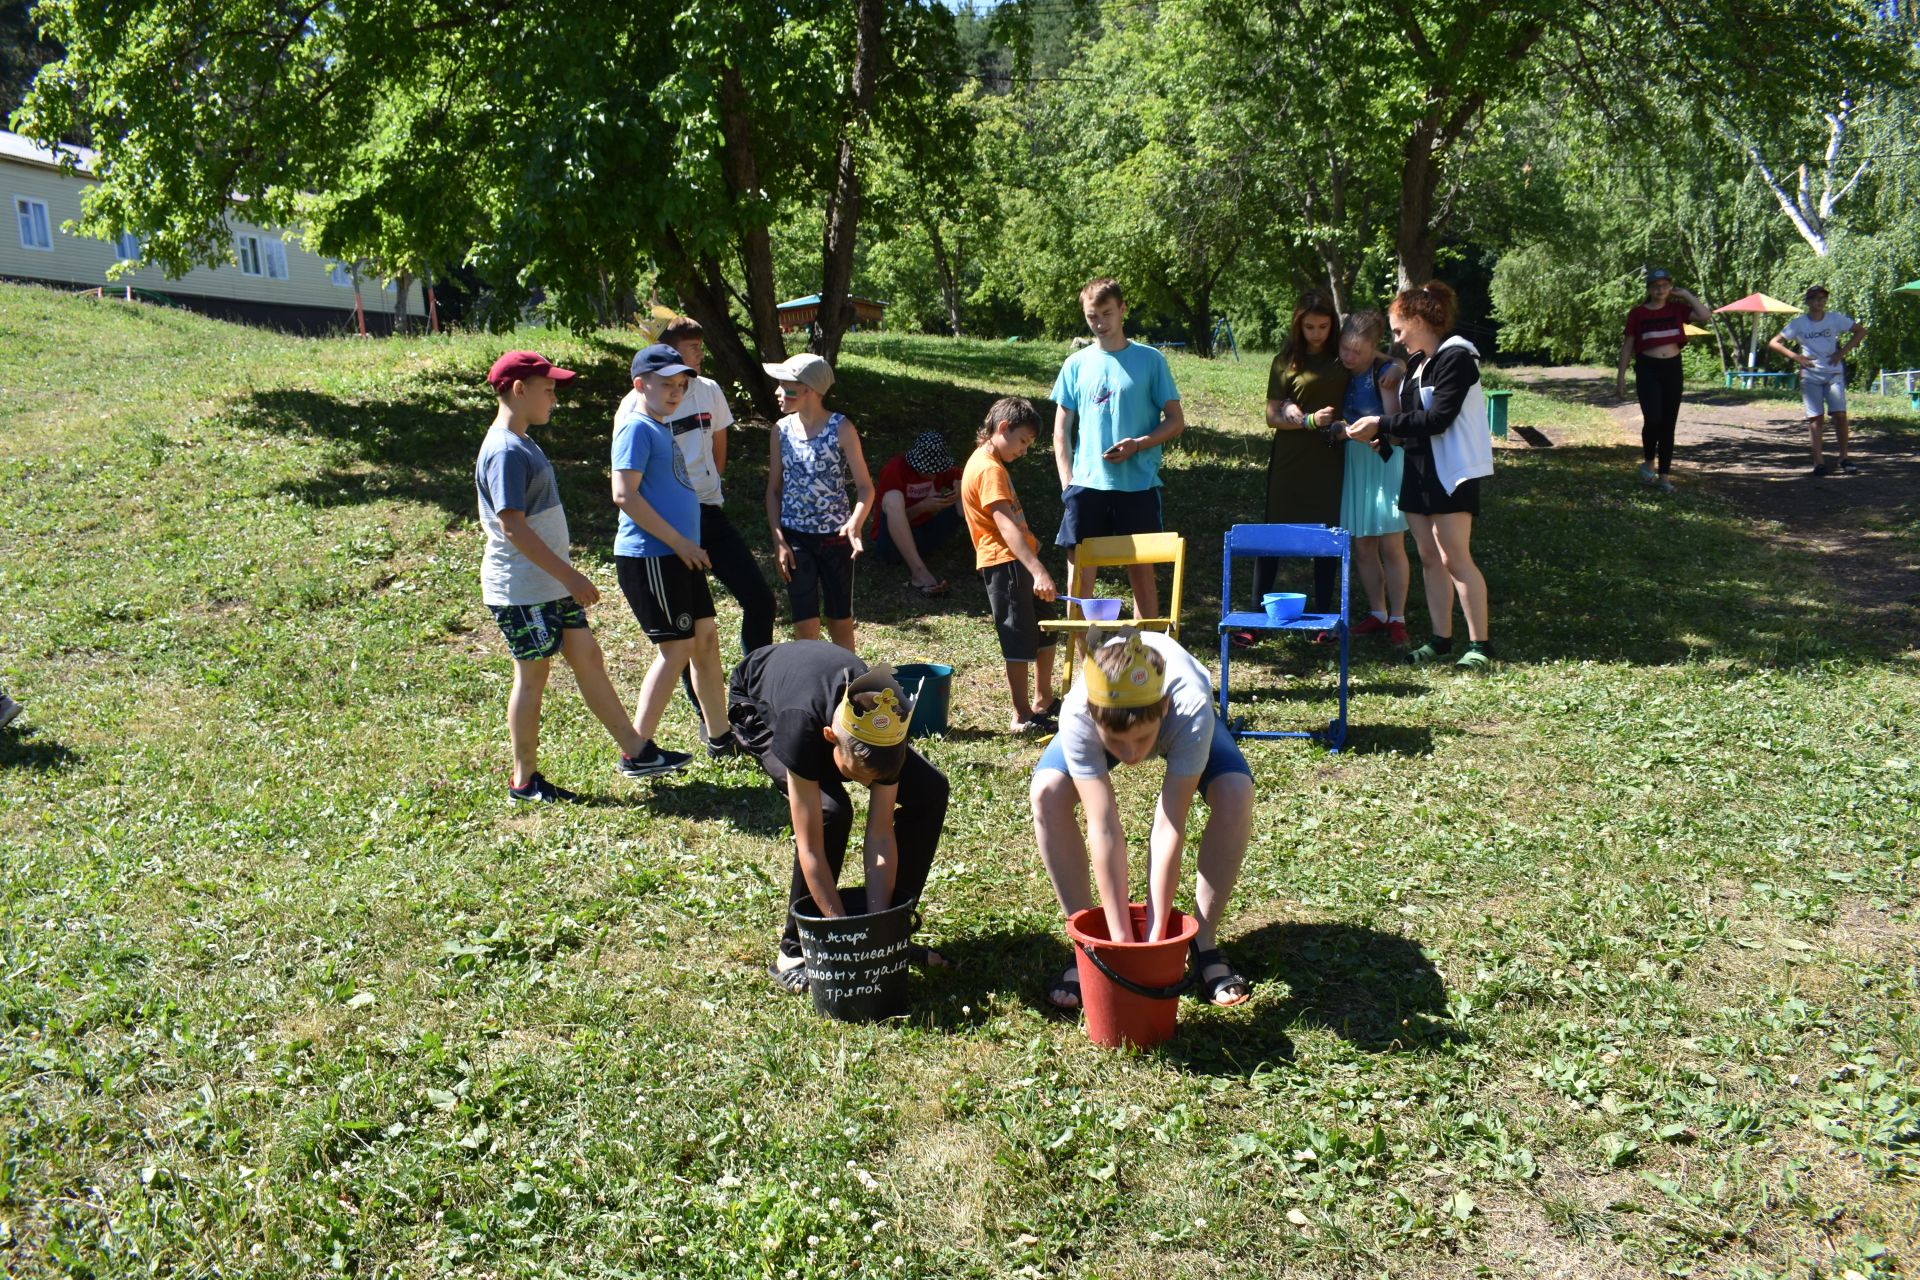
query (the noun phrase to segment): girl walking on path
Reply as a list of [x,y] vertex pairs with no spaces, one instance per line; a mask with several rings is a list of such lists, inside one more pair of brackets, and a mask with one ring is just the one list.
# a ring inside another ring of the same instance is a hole
[[1681,353],[1688,339],[1684,326],[1689,322],[1705,326],[1710,319],[1706,308],[1692,293],[1674,286],[1670,274],[1663,268],[1651,268],[1646,275],[1646,301],[1627,312],[1616,380],[1616,395],[1624,399],[1627,364],[1633,362],[1637,398],[1642,417],[1643,460],[1638,471],[1642,483],[1668,493],[1674,490],[1669,477],[1677,418],[1684,386]]
[[[1344,441],[1329,441],[1322,432],[1338,417],[1349,376],[1338,354],[1339,317],[1333,306],[1318,294],[1307,294],[1293,313],[1288,348],[1275,356],[1270,372],[1265,409],[1266,422],[1273,431],[1264,518],[1269,522],[1338,525],[1341,513]],[[1339,560],[1322,556],[1314,561],[1314,612],[1329,612],[1336,590]],[[1267,557],[1255,562],[1256,599],[1273,588],[1279,561]]]
[[1412,356],[1400,413],[1362,418],[1348,426],[1349,437],[1364,442],[1384,435],[1405,455],[1399,504],[1414,535],[1421,562],[1433,637],[1407,656],[1415,664],[1438,662],[1452,653],[1452,605],[1457,595],[1468,626],[1470,644],[1454,665],[1471,670],[1484,667],[1492,659],[1486,582],[1470,553],[1472,525],[1480,504],[1480,479],[1493,474],[1492,451],[1476,349],[1466,339],[1450,333],[1457,306],[1455,291],[1439,280],[1399,292],[1388,313],[1394,337]]
[[[1353,537],[1353,556],[1371,611],[1351,628],[1354,636],[1384,634],[1395,646],[1409,644],[1404,614],[1411,573],[1403,536],[1408,526],[1398,504],[1403,467],[1402,453],[1378,438],[1370,444],[1347,439],[1339,525]],[[1348,422],[1401,411],[1400,389],[1405,369],[1378,351],[1385,329],[1385,317],[1371,308],[1351,314],[1342,330],[1339,356],[1350,377],[1340,416]]]

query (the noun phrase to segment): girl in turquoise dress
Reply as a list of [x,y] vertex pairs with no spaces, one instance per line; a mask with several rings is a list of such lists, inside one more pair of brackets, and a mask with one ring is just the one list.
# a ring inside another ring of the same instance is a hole
[[[1347,440],[1339,524],[1352,535],[1352,557],[1368,599],[1370,613],[1351,628],[1354,636],[1384,634],[1396,646],[1410,643],[1403,616],[1411,577],[1403,536],[1408,526],[1398,506],[1403,464],[1401,453],[1388,445],[1382,458],[1378,440],[1366,443]],[[1384,317],[1374,309],[1351,314],[1343,326],[1339,347],[1339,358],[1349,374],[1341,415],[1347,422],[1399,411],[1403,366],[1378,353],[1385,326]]]

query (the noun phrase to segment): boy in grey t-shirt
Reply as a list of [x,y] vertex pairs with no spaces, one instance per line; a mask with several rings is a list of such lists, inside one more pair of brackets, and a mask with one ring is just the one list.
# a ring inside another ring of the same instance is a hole
[[[1206,999],[1221,1006],[1248,1000],[1251,986],[1216,949],[1217,931],[1248,845],[1254,790],[1247,762],[1215,713],[1208,673],[1177,642],[1163,635],[1129,628],[1089,630],[1082,674],[1061,704],[1058,733],[1039,758],[1030,791],[1037,843],[1062,908],[1068,916],[1092,906],[1088,859],[1112,939],[1151,941],[1161,936],[1179,879],[1190,806],[1197,793],[1210,810],[1198,852],[1193,964]],[[1150,840],[1147,906],[1149,938],[1132,939],[1128,854],[1109,771],[1116,765],[1136,765],[1157,754],[1168,762]],[[1075,1009],[1081,1002],[1076,968],[1070,968],[1049,987],[1048,999],[1056,1008]],[[1084,833],[1074,811],[1084,811]]]
[[[1769,343],[1770,349],[1799,365],[1804,414],[1810,433],[1813,477],[1822,477],[1833,473],[1852,474],[1856,470],[1848,456],[1849,443],[1844,358],[1866,338],[1866,327],[1846,314],[1827,310],[1828,289],[1815,284],[1804,293],[1807,313],[1793,317]],[[1822,462],[1823,418],[1831,418],[1841,459],[1833,467]],[[1799,344],[1799,353],[1785,345],[1788,340]]]
[[550,783],[536,769],[541,705],[553,655],[561,654],[573,671],[584,702],[622,748],[617,770],[627,776],[646,777],[684,767],[690,756],[663,751],[638,737],[607,674],[603,656],[588,627],[584,608],[598,602],[600,593],[592,580],[571,566],[569,532],[552,465],[527,431],[549,422],[558,388],[577,376],[532,351],[511,351],[497,359],[487,377],[500,403],[474,466],[479,515],[486,535],[481,574],[483,600],[499,624],[514,660],[514,681],[507,708],[514,763],[508,797],[513,802],[550,803],[581,798]]

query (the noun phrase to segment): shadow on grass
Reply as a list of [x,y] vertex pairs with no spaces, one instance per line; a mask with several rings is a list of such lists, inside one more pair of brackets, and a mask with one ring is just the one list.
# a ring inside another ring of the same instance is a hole
[[787,802],[767,785],[767,777],[756,769],[751,774],[741,770],[738,777],[724,784],[704,779],[670,780],[647,791],[643,804],[649,812],[659,816],[703,821],[722,820],[744,832],[765,837],[784,837],[791,819]]
[[1019,929],[922,939],[948,959],[954,968],[917,971],[913,1021],[934,1030],[949,1031],[970,1025],[993,997],[1009,997],[1030,1008],[1051,1015],[1060,1014],[1044,999],[1047,983],[1073,961],[1062,930],[1058,927]]
[[[1182,1028],[1162,1052],[1188,1069],[1208,1074],[1249,1075],[1264,1063],[1291,1060],[1294,1050],[1287,1032],[1300,1027],[1323,1028],[1367,1053],[1423,1053],[1465,1038],[1446,1018],[1444,982],[1419,943],[1399,935],[1338,923],[1276,923],[1222,943],[1228,957],[1257,987],[1251,1008],[1208,1010],[1194,1016],[1184,1008]],[[1282,985],[1288,992],[1282,1000],[1262,999],[1261,986]]]
[[18,770],[32,772],[46,772],[68,768],[81,763],[83,756],[55,740],[43,738],[36,729],[27,728],[0,732],[0,770]]

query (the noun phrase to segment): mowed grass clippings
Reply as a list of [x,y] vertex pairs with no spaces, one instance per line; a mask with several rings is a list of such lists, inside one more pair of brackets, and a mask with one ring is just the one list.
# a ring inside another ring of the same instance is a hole
[[[1631,451],[1603,442],[1502,450],[1477,535],[1504,661],[1483,679],[1399,667],[1356,645],[1351,751],[1249,744],[1259,790],[1252,850],[1223,942],[1257,989],[1237,1011],[1183,1004],[1177,1039],[1146,1055],[1106,1053],[1041,1008],[1044,981],[1069,959],[1025,811],[1034,744],[1009,738],[999,658],[966,547],[935,557],[956,591],[930,606],[893,569],[862,567],[857,602],[867,656],[957,665],[951,735],[924,745],[954,787],[925,930],[961,967],[915,978],[915,1016],[899,1026],[836,1026],[764,981],[790,860],[784,805],[750,766],[707,763],[648,787],[612,775],[613,749],[560,674],[546,701],[542,769],[595,803],[535,813],[505,805],[507,656],[478,597],[472,460],[492,408],[481,375],[509,340],[586,372],[540,441],[556,461],[581,563],[607,593],[593,623],[629,703],[653,652],[613,590],[606,440],[633,342],[624,335],[301,341],[167,312],[0,289],[1,671],[28,717],[0,742],[4,798],[0,1256],[11,1275],[320,1276],[1887,1276],[1913,1273],[1920,1117],[1916,1035],[1916,661],[1855,628],[1813,565],[1698,491],[1656,500],[1632,482]],[[1214,666],[1221,530],[1261,513],[1266,362],[1174,358],[1193,428],[1166,458],[1168,522],[1188,535],[1185,639]],[[1045,395],[1065,347],[855,335],[833,401],[859,422],[875,464],[931,426],[962,450],[995,395]],[[1236,657],[1236,706],[1262,725],[1313,726],[1331,714],[1332,657],[1303,642]],[[764,426],[736,427],[726,483],[736,521],[763,552]],[[1039,449],[1014,474],[1037,529],[1058,526],[1050,462]],[[1143,855],[1153,783],[1121,774],[1124,815]],[[693,716],[676,700],[660,738],[693,747]]]

